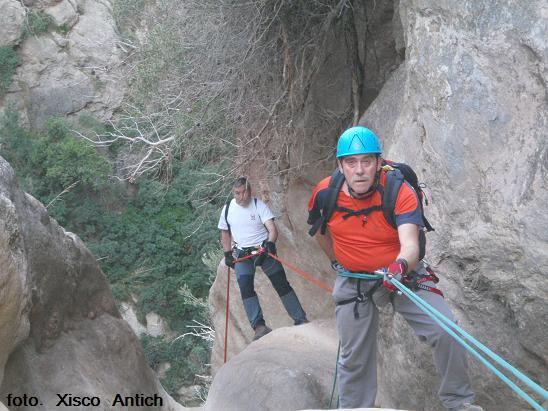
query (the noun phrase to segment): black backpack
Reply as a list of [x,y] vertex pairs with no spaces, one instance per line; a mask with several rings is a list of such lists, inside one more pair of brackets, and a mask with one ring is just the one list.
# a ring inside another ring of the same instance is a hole
[[384,217],[389,224],[396,229],[395,214],[394,212],[396,199],[400,188],[404,180],[411,185],[419,197],[422,217],[425,230],[419,230],[419,259],[424,258],[426,245],[426,240],[425,231],[435,231],[424,215],[423,203],[428,206],[428,201],[422,189],[423,185],[419,183],[418,178],[414,170],[407,164],[384,160],[383,165],[383,169],[386,173],[386,177],[384,186],[384,190],[380,206],[374,206],[366,209],[358,210],[351,210],[337,206],[336,201],[340,190],[344,181],[344,176],[338,169],[333,172],[330,179],[326,200],[321,211],[321,216],[314,224],[309,231],[309,235],[314,236],[321,227],[320,234],[325,234],[328,222],[334,210],[343,211],[347,213],[343,218],[347,218],[358,215],[366,215],[373,211],[382,210]]

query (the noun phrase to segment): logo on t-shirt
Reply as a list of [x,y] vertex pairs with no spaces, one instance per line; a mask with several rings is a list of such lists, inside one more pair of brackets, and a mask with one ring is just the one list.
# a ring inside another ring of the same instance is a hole
[[256,219],[256,218],[255,214],[251,214],[250,216],[251,220],[255,221]]

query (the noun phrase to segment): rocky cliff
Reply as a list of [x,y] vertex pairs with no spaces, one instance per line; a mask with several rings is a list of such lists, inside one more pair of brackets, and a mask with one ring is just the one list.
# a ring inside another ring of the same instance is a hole
[[[128,325],[120,316],[106,279],[93,256],[77,236],[65,230],[49,217],[46,208],[31,196],[19,190],[11,166],[0,158],[0,284],[0,397],[10,409],[49,410],[59,403],[61,394],[67,402],[70,397],[97,397],[101,403],[93,409],[107,410],[122,408],[111,406],[118,393],[122,396],[161,396],[163,406],[158,402],[142,409],[181,409],[163,390],[146,361],[139,341]],[[14,400],[10,403],[8,396],[21,399],[25,396],[37,398],[37,403],[24,406]],[[85,406],[72,403],[72,409],[90,409]]]
[[[546,112],[547,8],[544,1],[443,1],[416,0],[402,2],[352,2],[369,16],[363,35],[365,70],[370,88],[361,98],[372,101],[359,120],[379,134],[387,158],[412,164],[427,187],[430,204],[425,211],[437,230],[429,235],[427,258],[441,278],[441,286],[461,326],[543,386],[548,386],[547,305],[546,273],[548,269],[546,191],[548,169]],[[322,110],[345,119],[351,94],[350,72],[344,55],[350,53],[340,36],[334,35],[329,42],[328,63],[321,69],[310,92],[313,97],[303,114],[303,141],[294,142],[295,153],[302,152],[303,156],[289,165],[310,164],[285,180],[286,189],[279,195],[279,185],[270,183],[270,197],[280,213],[284,244],[280,256],[325,281],[332,281],[326,259],[306,232],[306,202],[314,183],[333,169],[334,162],[324,160],[334,146],[339,132],[349,124],[323,123]],[[436,397],[438,382],[429,347],[420,344],[402,318],[387,310],[383,311],[380,338],[379,405],[407,409],[437,410],[441,407]],[[522,410],[528,406],[478,362],[469,361],[478,402],[487,409]],[[325,318],[329,297],[321,290],[289,274],[311,319]],[[231,354],[242,351],[250,339],[245,318],[235,314],[239,308],[234,308],[229,330],[240,336],[228,339]],[[259,293],[274,326],[288,325],[281,308],[268,290],[265,278],[258,275]],[[223,313],[226,269],[221,266],[212,293],[216,313]],[[277,395],[283,399],[293,383],[300,384],[298,374],[307,367],[305,359],[287,362],[296,374],[283,386],[277,386]],[[265,354],[253,372],[239,378],[236,384],[264,388],[256,373],[271,358]],[[220,367],[222,341],[219,337],[214,358]],[[224,375],[236,366],[230,362],[218,371]],[[211,395],[228,398],[218,391],[214,379]],[[216,330],[224,331],[224,320],[218,316]],[[255,175],[258,181],[264,178],[259,170]],[[207,403],[216,404],[219,398],[210,398]],[[237,357],[249,355],[247,348]]]
[[19,63],[5,97],[0,96],[0,109],[12,105],[20,112],[26,123],[35,128],[40,128],[49,117],[89,113],[102,120],[109,120],[121,103],[125,90],[125,78],[120,70],[124,51],[112,15],[112,5],[111,1],[63,0],[33,1],[1,0],[0,31],[0,47],[16,47],[19,58]]

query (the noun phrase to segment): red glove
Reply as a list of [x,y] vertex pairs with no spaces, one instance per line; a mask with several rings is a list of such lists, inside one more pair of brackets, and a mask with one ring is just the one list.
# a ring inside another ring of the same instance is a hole
[[390,264],[387,268],[387,272],[383,280],[383,286],[391,292],[395,292],[397,289],[388,279],[393,278],[401,282],[405,276],[407,272],[408,264],[406,260],[402,258],[400,258]]

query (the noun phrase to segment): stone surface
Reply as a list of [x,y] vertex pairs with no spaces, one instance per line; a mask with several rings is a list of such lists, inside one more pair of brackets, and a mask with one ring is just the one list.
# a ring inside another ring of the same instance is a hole
[[19,1],[15,0],[0,0],[0,10],[3,10],[0,14],[0,47],[16,45],[20,40],[22,28],[25,20],[25,10]]
[[[20,191],[15,181],[13,169],[0,157],[0,296],[2,300],[0,307],[0,397],[4,399],[7,392],[19,396],[25,394],[39,397],[43,405],[18,409],[51,410],[58,401],[57,393],[86,394],[101,398],[100,410],[111,410],[110,403],[118,393],[129,396],[139,393],[152,395],[156,393],[164,397],[164,410],[182,409],[164,391],[147,363],[139,341],[127,323],[120,317],[106,279],[93,256],[75,234],[67,232],[49,217],[44,206],[31,196]],[[141,407],[152,410],[159,407]],[[83,410],[87,407],[72,407]]]
[[[119,39],[112,15],[111,5],[110,1],[64,0],[60,2],[43,3],[31,5],[38,8],[48,6],[45,10],[54,20],[56,25],[61,26],[69,31],[64,35],[54,30],[43,33],[38,36],[30,36],[22,43],[18,52],[21,62],[15,73],[10,90],[4,98],[3,107],[12,104],[19,110],[23,120],[34,128],[42,128],[46,120],[52,116],[66,116],[75,115],[85,112],[95,115],[102,120],[108,120],[121,103],[126,85],[121,66],[123,51],[116,46]],[[10,26],[0,26],[0,40],[7,31]]]
[[295,327],[285,327],[277,329],[259,340],[252,343],[242,352],[233,358],[219,370],[210,389],[205,409],[209,411],[223,410],[254,411],[258,409],[265,410],[293,410],[315,408],[326,408],[329,402],[330,391],[333,381],[336,356],[337,338],[332,321],[323,320]]
[[[548,345],[541,343],[548,340],[548,288],[545,280],[548,269],[548,216],[545,209],[548,203],[547,104],[547,7],[545,1],[450,1],[414,0],[396,3],[393,15],[381,18],[384,24],[393,24],[393,42],[383,39],[382,48],[394,47],[403,62],[388,75],[368,74],[380,91],[359,121],[379,133],[386,158],[409,163],[426,184],[430,204],[425,211],[437,231],[429,234],[427,258],[442,279],[440,285],[461,326],[542,386],[548,386]],[[315,242],[307,238],[306,205],[311,188],[336,166],[327,155],[332,154],[338,133],[348,125],[323,122],[318,112],[343,113],[348,109],[348,71],[338,65],[347,60],[336,37],[327,45],[333,57],[320,69],[303,117],[294,122],[302,121],[303,139],[295,144],[295,152],[303,148],[304,156],[292,155],[289,168],[310,164],[284,184],[271,183],[271,190],[266,190],[279,212],[281,257],[329,282],[328,262]],[[439,380],[434,367],[430,348],[419,342],[405,322],[388,307],[382,312],[379,339],[379,390],[377,401],[380,406],[407,409],[442,410],[436,394]],[[249,383],[230,363],[248,353],[250,332],[238,294],[231,299],[228,349],[230,362],[219,370],[211,391],[220,390],[217,379],[232,369],[235,377],[231,391],[236,391],[239,379],[262,392],[262,378],[275,378],[268,374]],[[470,369],[478,403],[486,409],[522,410],[528,406],[483,366],[471,358]],[[315,289],[301,301],[311,318],[329,318],[332,314],[325,292],[307,283],[295,286],[298,294]],[[210,299],[217,333],[224,333],[224,294],[226,290],[226,267],[221,266]],[[275,311],[276,295],[270,295],[260,276],[256,280],[266,319],[274,311],[284,318],[283,310]],[[222,339],[217,338],[212,363],[222,360]],[[267,363],[279,354],[265,351],[257,362]],[[377,55],[387,57],[380,66],[388,70],[391,53],[385,50]],[[389,11],[391,6],[380,1],[377,9]],[[230,292],[239,293],[234,281]],[[265,178],[257,165],[258,179]],[[268,336],[258,342],[269,344]],[[272,375],[279,371],[273,365]],[[385,26],[381,32],[391,33]],[[323,311],[316,303],[324,303]]]
[[53,18],[54,23],[58,26],[62,26],[66,29],[70,28],[78,21],[78,17],[77,6],[72,1],[68,0],[64,0],[46,9],[45,8],[45,12]]
[[21,222],[16,205],[17,199],[13,198],[13,193],[15,185],[13,171],[6,162],[0,160],[0,186],[5,187],[0,193],[0,302],[0,348],[0,382],[2,381],[4,366],[10,354],[22,340],[28,337],[30,327],[29,314],[31,295],[31,286],[26,274],[28,270],[28,262],[24,247],[24,240],[21,230]]
[[139,322],[133,304],[125,302],[120,302],[120,313],[122,317],[129,325],[134,333],[139,336],[146,333],[147,330],[145,326]]

